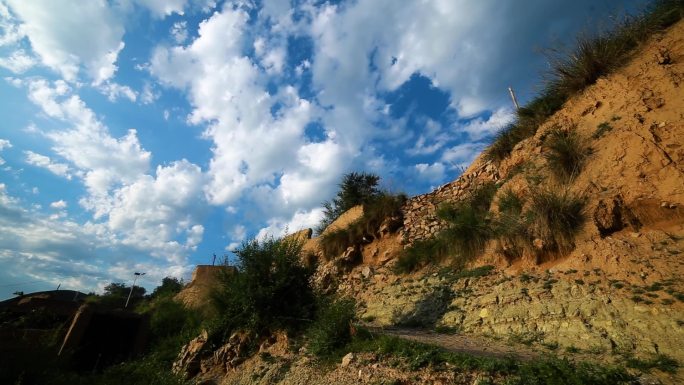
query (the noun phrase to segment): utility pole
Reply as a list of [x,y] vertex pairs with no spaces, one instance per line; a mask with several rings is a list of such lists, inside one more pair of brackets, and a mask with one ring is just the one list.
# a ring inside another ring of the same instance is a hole
[[509,92],[510,95],[516,110],[516,111],[519,110],[519,105],[514,91],[512,87],[509,86],[508,88]]
[[127,308],[128,305],[134,288],[137,280],[139,276],[145,275],[146,273],[135,272],[134,275],[134,279],[133,284],[129,293],[127,300],[125,304],[125,308]]

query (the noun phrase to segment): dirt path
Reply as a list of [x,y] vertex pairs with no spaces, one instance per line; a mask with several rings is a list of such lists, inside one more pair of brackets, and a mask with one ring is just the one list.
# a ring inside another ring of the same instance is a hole
[[483,357],[501,358],[512,357],[520,360],[527,361],[539,358],[540,354],[531,349],[524,346],[510,346],[500,342],[480,337],[468,335],[450,334],[442,334],[430,331],[415,329],[393,328],[370,328],[369,330],[374,333],[387,335],[431,345],[437,346],[451,352],[468,354]]

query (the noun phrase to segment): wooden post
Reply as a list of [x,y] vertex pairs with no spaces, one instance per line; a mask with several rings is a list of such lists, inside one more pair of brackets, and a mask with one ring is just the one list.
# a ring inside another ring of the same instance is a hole
[[508,88],[509,92],[510,95],[516,110],[520,110],[518,109],[520,108],[514,91],[512,87],[509,86]]

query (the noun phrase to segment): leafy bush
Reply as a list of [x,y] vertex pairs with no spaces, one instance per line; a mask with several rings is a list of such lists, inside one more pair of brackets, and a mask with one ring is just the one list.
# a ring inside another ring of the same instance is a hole
[[323,203],[324,209],[324,216],[321,222],[316,228],[316,232],[320,234],[335,220],[343,213],[355,206],[367,203],[381,194],[378,185],[380,177],[374,174],[362,172],[360,173],[353,172],[344,175],[342,181],[339,185],[339,190],[333,199]]
[[183,287],[183,280],[173,277],[164,277],[161,285],[155,288],[150,296],[151,298],[164,297],[169,297],[174,295],[181,291]]
[[166,338],[178,336],[185,336],[188,340],[198,332],[201,321],[197,312],[187,308],[183,304],[168,297],[155,301],[148,312],[150,315],[150,332],[153,343],[160,341]]
[[309,350],[314,354],[318,356],[326,356],[331,354],[348,343],[351,339],[350,327],[355,315],[355,303],[353,299],[333,299],[327,298],[322,300],[316,313],[316,317],[307,334],[309,341]]
[[299,328],[304,320],[310,320],[313,313],[314,295],[309,281],[312,274],[311,270],[302,265],[300,258],[301,242],[287,239],[283,240],[270,238],[262,241],[254,240],[246,242],[234,253],[238,256],[237,272],[225,272],[221,274],[218,287],[212,292],[211,299],[219,315],[218,328],[224,332],[224,336],[232,331],[239,329],[248,330],[259,334],[278,329],[294,330]]
[[555,128],[550,131],[546,137],[544,145],[546,152],[544,155],[551,170],[560,181],[567,182],[571,180],[578,175],[587,156],[588,152],[581,139],[574,128],[570,130],[563,130],[559,128]]
[[531,233],[542,241],[546,250],[562,252],[569,252],[574,246],[574,239],[581,229],[586,219],[586,215],[584,211],[585,200],[572,194],[569,190],[563,189],[562,191],[546,190],[537,190],[532,193],[529,215]]

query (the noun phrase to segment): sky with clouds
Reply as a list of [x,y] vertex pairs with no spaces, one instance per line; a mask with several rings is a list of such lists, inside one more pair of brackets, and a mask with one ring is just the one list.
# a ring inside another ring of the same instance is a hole
[[567,46],[576,34],[602,27],[610,17],[642,8],[644,0],[607,1],[583,0],[572,1],[368,0],[346,1],[286,0],[187,0],[0,0],[0,181],[0,300],[17,291],[37,291],[60,287],[95,292],[111,282],[130,282],[134,270],[148,273],[139,283],[151,290],[166,276],[188,277],[195,264],[211,263],[214,252],[220,258],[245,240],[314,226],[322,216],[321,202],[334,196],[340,176],[352,170],[381,174],[384,188],[418,195],[454,179],[514,115],[506,87],[513,86],[523,104],[537,93],[546,64],[542,50]]

